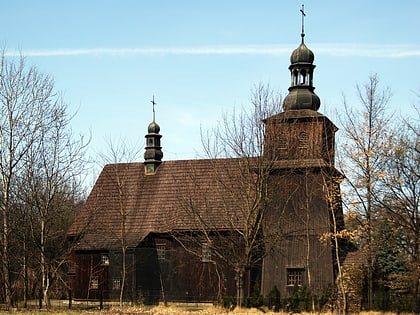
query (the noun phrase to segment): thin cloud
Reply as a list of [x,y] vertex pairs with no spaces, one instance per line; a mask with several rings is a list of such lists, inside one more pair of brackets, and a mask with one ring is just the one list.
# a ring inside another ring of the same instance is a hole
[[420,57],[420,47],[415,46],[403,45],[372,45],[350,44],[316,44],[312,46],[314,51],[316,51],[316,54],[320,54],[332,56],[353,57],[381,58],[397,58]]
[[[297,46],[287,45],[289,46],[269,45],[261,45],[259,46],[220,46],[186,47],[162,47],[140,48],[102,48],[80,49],[58,49],[36,50],[26,50],[17,52],[5,52],[9,56],[15,56],[22,55],[30,57],[55,57],[78,56],[129,56],[146,55],[150,56],[169,55],[288,55]],[[309,47],[319,55],[350,57],[394,58],[420,57],[420,47],[404,45],[381,45],[371,46],[356,44],[308,44]]]
[[[135,48],[103,48],[81,49],[62,49],[40,50],[28,50],[21,52],[24,56],[39,57],[64,56],[114,56],[147,55],[153,56],[154,55],[242,55],[265,55],[289,53],[291,48],[271,46],[213,46],[211,47],[169,47]],[[6,53],[10,56],[16,56],[16,53]]]

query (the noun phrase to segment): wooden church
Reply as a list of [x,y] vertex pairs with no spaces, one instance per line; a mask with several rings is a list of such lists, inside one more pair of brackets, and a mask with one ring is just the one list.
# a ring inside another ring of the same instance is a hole
[[[290,60],[291,86],[283,104],[283,111],[265,119],[265,142],[263,155],[252,159],[238,158],[163,161],[160,130],[154,116],[146,134],[145,161],[106,165],[99,176],[85,204],[67,233],[71,251],[69,259],[68,281],[74,299],[93,299],[116,300],[122,296],[124,300],[147,303],[167,301],[216,301],[228,296],[238,297],[238,291],[246,299],[257,284],[263,297],[276,287],[282,298],[290,296],[295,289],[303,286],[314,295],[320,296],[335,284],[338,260],[342,258],[340,243],[335,241],[334,234],[344,228],[340,194],[340,175],[334,166],[335,133],[337,128],[327,117],[319,113],[320,99],[314,92],[313,79],[314,67],[314,53],[305,46],[303,31],[300,46],[293,51]],[[265,176],[259,176],[262,158],[271,164]],[[250,235],[254,246],[248,246],[249,241],[243,235]]]

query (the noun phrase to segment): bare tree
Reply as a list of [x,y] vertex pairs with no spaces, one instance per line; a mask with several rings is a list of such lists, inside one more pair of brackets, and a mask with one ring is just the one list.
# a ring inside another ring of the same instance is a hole
[[104,153],[100,153],[100,160],[105,164],[111,164],[112,170],[109,175],[113,186],[115,186],[118,196],[109,196],[109,197],[118,199],[118,211],[120,218],[120,228],[118,230],[120,234],[116,236],[120,240],[121,250],[121,281],[119,297],[120,306],[123,306],[124,291],[125,289],[128,269],[127,258],[127,239],[126,235],[127,205],[126,205],[129,195],[128,188],[129,183],[127,182],[129,169],[127,163],[137,160],[140,153],[141,146],[137,146],[130,147],[125,141],[121,140],[116,144],[110,140],[108,142],[107,152]]
[[26,156],[33,143],[37,141],[39,136],[39,130],[43,124],[42,117],[43,107],[54,98],[53,87],[53,81],[46,75],[39,73],[35,67],[26,67],[23,56],[16,60],[7,60],[3,51],[1,56],[0,75],[0,145],[1,149],[0,166],[0,171],[2,195],[0,206],[2,211],[2,231],[1,235],[2,255],[1,264],[6,308],[10,308],[13,304],[10,278],[9,273],[9,239],[10,235],[9,218],[12,208],[16,204],[17,192],[17,180],[21,173]]
[[324,186],[326,190],[326,199],[330,208],[331,232],[322,235],[320,239],[331,240],[333,249],[334,260],[337,270],[337,287],[339,292],[336,303],[338,306],[338,310],[340,314],[347,314],[348,308],[347,293],[345,279],[345,274],[343,268],[343,258],[347,251],[346,244],[347,243],[355,238],[354,233],[344,228],[344,219],[342,209],[342,195],[340,185],[343,179],[342,175],[337,173],[333,174],[324,168],[323,173]]
[[[65,261],[65,256],[62,251],[66,230],[72,220],[77,190],[80,187],[77,176],[81,174],[84,166],[83,153],[86,146],[82,139],[75,139],[68,128],[71,118],[67,113],[67,108],[60,95],[54,89],[54,82],[52,78],[39,72],[35,67],[27,67],[23,57],[7,59],[3,50],[1,57],[0,80],[0,172],[2,195],[0,205],[2,212],[1,253],[2,258],[1,262],[6,308],[13,306],[11,266],[22,263],[24,283],[24,300],[27,296],[28,270],[30,258],[39,257],[37,264],[32,264],[39,267],[43,299],[47,304],[50,280],[59,276],[58,271]],[[11,247],[11,240],[21,242],[13,248],[18,248],[22,259],[16,255],[10,255]],[[31,257],[28,253],[32,243],[37,245],[36,249],[32,248]]]
[[[213,162],[212,177],[212,188],[206,184],[200,185],[200,180],[191,174],[191,182],[195,183],[190,189],[190,193],[185,196],[181,196],[180,205],[195,225],[194,237],[187,240],[180,235],[176,235],[177,240],[190,251],[199,256],[202,256],[201,245],[204,241],[210,247],[212,254],[225,264],[234,270],[236,283],[236,301],[238,306],[243,306],[245,297],[244,288],[244,277],[249,270],[261,261],[264,238],[262,236],[262,226],[267,195],[267,181],[271,168],[271,164],[267,157],[263,154],[265,135],[264,119],[280,111],[281,105],[281,97],[267,86],[260,84],[253,92],[251,99],[252,107],[249,111],[243,110],[238,113],[234,111],[231,116],[225,115],[217,128],[201,136],[206,156]],[[216,199],[220,200],[218,215],[210,213],[207,207]],[[229,158],[229,166],[223,162],[219,158]],[[188,247],[191,242],[196,243],[192,246]],[[223,228],[220,223],[223,222]]]
[[[385,218],[393,234],[393,242],[404,254],[408,259],[409,263],[410,276],[400,274],[400,278],[404,278],[410,282],[407,286],[412,288],[411,290],[413,305],[412,310],[417,313],[420,311],[420,284],[418,280],[420,276],[420,215],[419,211],[420,197],[420,153],[418,149],[420,133],[420,114],[417,118],[413,117],[412,119],[404,120],[396,132],[396,136],[390,139],[391,148],[387,153],[385,163],[386,167],[381,179],[383,186],[384,194],[377,200],[385,210]],[[402,280],[395,276],[395,282]]]
[[64,244],[64,237],[73,217],[75,207],[81,195],[81,180],[85,170],[86,162],[84,158],[84,152],[88,142],[84,141],[83,137],[77,138],[73,135],[69,127],[71,119],[67,112],[67,107],[59,96],[55,94],[55,97],[43,106],[42,119],[42,125],[38,131],[39,135],[27,153],[23,183],[26,190],[23,202],[29,206],[31,210],[29,214],[32,234],[32,238],[39,251],[39,261],[41,277],[42,298],[45,306],[49,306],[49,290],[52,279],[58,275],[58,271],[67,259],[66,250],[60,250],[60,246],[52,251],[57,239]]
[[360,109],[347,103],[344,98],[344,114],[340,119],[343,127],[345,142],[341,148],[342,158],[341,170],[347,179],[346,184],[350,186],[347,203],[349,209],[363,215],[363,224],[360,228],[366,241],[365,249],[368,268],[368,294],[367,299],[368,309],[372,309],[373,301],[373,286],[374,248],[373,230],[376,210],[375,205],[375,200],[380,194],[379,180],[383,171],[384,157],[389,148],[390,130],[390,117],[385,114],[391,93],[389,89],[380,89],[378,76],[374,74],[369,77],[367,84],[357,87],[357,95],[361,105]]

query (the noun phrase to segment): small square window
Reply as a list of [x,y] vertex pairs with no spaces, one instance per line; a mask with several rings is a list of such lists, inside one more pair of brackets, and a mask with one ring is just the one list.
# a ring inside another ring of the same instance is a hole
[[101,265],[106,266],[108,266],[110,262],[109,261],[109,256],[105,254],[104,253],[101,257]]
[[121,279],[119,278],[113,278],[112,283],[112,289],[115,290],[120,290],[121,286]]
[[287,285],[290,286],[296,286],[294,285],[301,286],[303,283],[303,279],[304,269],[302,268],[288,268],[287,271]]
[[211,249],[209,243],[205,242],[207,243],[202,243],[202,262],[211,262]]
[[164,261],[165,259],[165,250],[166,244],[156,244],[156,249],[159,262],[160,261]]
[[99,282],[98,277],[92,277],[90,283],[90,289],[98,289],[99,287]]

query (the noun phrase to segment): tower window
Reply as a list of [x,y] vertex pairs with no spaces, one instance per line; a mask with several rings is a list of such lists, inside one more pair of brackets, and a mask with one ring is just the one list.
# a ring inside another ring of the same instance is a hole
[[289,145],[288,140],[287,134],[284,132],[283,131],[280,135],[279,140],[279,149],[286,150],[287,150]]
[[287,271],[287,285],[290,286],[296,286],[294,285],[301,286],[303,283],[303,279],[304,269],[302,268],[288,268]]
[[306,84],[306,71],[302,70],[300,74],[300,84],[304,84],[302,85]]
[[309,144],[308,134],[306,132],[302,131],[299,135],[299,142],[298,147],[301,148],[308,148]]
[[293,73],[293,84],[294,86],[298,85],[298,77],[299,75],[297,70],[296,69]]

